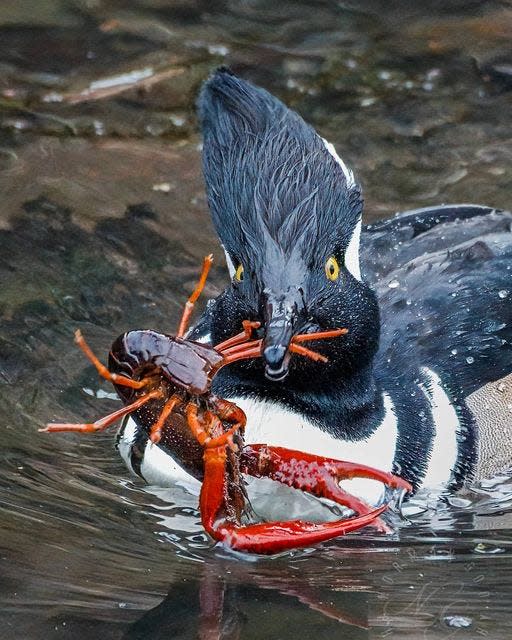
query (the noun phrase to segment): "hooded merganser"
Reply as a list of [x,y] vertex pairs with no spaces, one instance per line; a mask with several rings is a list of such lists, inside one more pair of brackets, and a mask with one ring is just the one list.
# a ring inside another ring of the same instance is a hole
[[[209,206],[233,281],[208,307],[189,337],[218,343],[239,331],[245,318],[262,322],[263,358],[235,363],[221,370],[214,381],[214,392],[237,403],[248,415],[245,441],[269,443],[367,464],[399,474],[417,488],[439,485],[457,489],[512,464],[512,213],[475,205],[450,205],[417,210],[363,227],[361,188],[335,150],[295,113],[268,92],[236,77],[228,69],[220,69],[204,84],[198,104],[204,138],[203,165]],[[163,448],[147,445],[147,436],[130,419],[121,429],[117,445],[129,466],[151,483],[168,484],[184,474]],[[288,347],[294,334],[346,326],[347,336],[311,345],[329,358],[326,364],[290,356]]]

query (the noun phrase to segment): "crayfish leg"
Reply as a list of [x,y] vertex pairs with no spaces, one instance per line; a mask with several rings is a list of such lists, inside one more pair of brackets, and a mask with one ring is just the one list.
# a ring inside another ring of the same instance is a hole
[[215,524],[224,505],[227,496],[226,479],[226,465],[227,455],[225,446],[221,446],[216,448],[207,448],[204,452],[204,463],[205,463],[203,484],[202,484],[199,503],[202,523],[206,531],[212,538],[217,539]]
[[79,347],[87,358],[95,367],[101,377],[115,384],[135,389],[142,389],[147,383],[145,380],[137,381],[122,375],[111,373],[108,369],[97,357],[87,343],[80,330],[75,330],[75,342]]
[[233,402],[220,398],[216,398],[213,402],[216,414],[219,419],[233,424],[237,424],[239,429],[243,429],[245,427],[247,419],[244,411]]
[[177,333],[177,337],[183,337],[187,331],[190,319],[195,303],[199,297],[203,290],[206,282],[211,265],[213,262],[213,255],[211,254],[204,258],[201,274],[198,282],[193,292],[188,299],[185,305],[182,315]]
[[51,433],[56,432],[70,432],[89,433],[102,431],[126,415],[136,410],[151,400],[162,396],[160,390],[155,390],[143,396],[134,402],[115,411],[92,423],[50,423],[37,431],[42,432]]
[[293,342],[291,342],[289,348],[290,351],[298,354],[313,360],[314,361],[323,362],[327,362],[328,358],[325,356],[312,350],[302,346]]
[[211,448],[215,449],[224,446],[228,446],[236,450],[236,446],[233,442],[233,437],[238,430],[243,427],[245,423],[236,423],[228,430],[222,433],[222,425],[221,421],[216,415],[206,412],[204,413],[209,415],[207,419],[198,415],[198,406],[191,402],[186,407],[186,411],[187,422],[193,434],[200,444],[206,449]]
[[318,340],[324,339],[328,338],[339,337],[348,333],[348,329],[344,328],[335,329],[304,334],[299,334],[292,337],[291,342],[296,343]]
[[250,341],[252,336],[253,330],[258,328],[261,326],[261,322],[245,320],[242,323],[243,328],[242,332],[214,346],[214,348],[218,351],[222,353],[225,349]]
[[181,398],[174,394],[166,401],[158,419],[152,426],[149,432],[149,438],[153,444],[159,443],[165,423],[165,422],[177,405],[181,403]]

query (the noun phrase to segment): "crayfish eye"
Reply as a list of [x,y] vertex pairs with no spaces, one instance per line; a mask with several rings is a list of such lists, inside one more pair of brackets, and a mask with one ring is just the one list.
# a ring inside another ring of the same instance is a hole
[[244,276],[244,268],[242,264],[239,264],[235,272],[235,273],[234,277],[236,281],[240,282],[243,280]]
[[334,256],[330,256],[327,260],[325,264],[325,272],[328,279],[335,282],[338,278],[340,273],[340,268],[338,262]]

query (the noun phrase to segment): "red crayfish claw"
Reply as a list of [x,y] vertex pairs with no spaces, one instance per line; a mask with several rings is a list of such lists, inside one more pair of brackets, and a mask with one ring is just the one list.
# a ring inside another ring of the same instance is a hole
[[390,473],[383,472],[364,465],[336,460],[279,447],[273,447],[262,444],[253,444],[244,446],[240,459],[240,472],[257,477],[267,477],[316,496],[329,499],[356,512],[358,516],[322,523],[299,520],[262,523],[239,526],[222,518],[226,489],[226,447],[206,447],[204,454],[205,472],[200,498],[202,524],[211,537],[237,551],[264,554],[272,554],[294,548],[307,546],[334,538],[374,523],[387,508],[387,504],[374,508],[346,492],[338,485],[341,480],[356,478],[366,478],[379,481],[392,489],[412,491],[411,485],[404,480]]

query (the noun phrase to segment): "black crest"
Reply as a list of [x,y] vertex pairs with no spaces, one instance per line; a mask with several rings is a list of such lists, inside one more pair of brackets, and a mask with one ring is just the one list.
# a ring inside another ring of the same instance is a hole
[[295,113],[266,91],[238,78],[226,69],[219,69],[204,85],[198,104],[204,139],[204,171],[209,204],[216,229],[227,251],[242,262],[249,256],[254,260],[254,255],[299,252],[306,257],[311,246],[328,246],[336,235],[341,246],[346,244],[361,213],[361,195],[358,185],[349,182],[341,166],[329,152],[322,138]]

